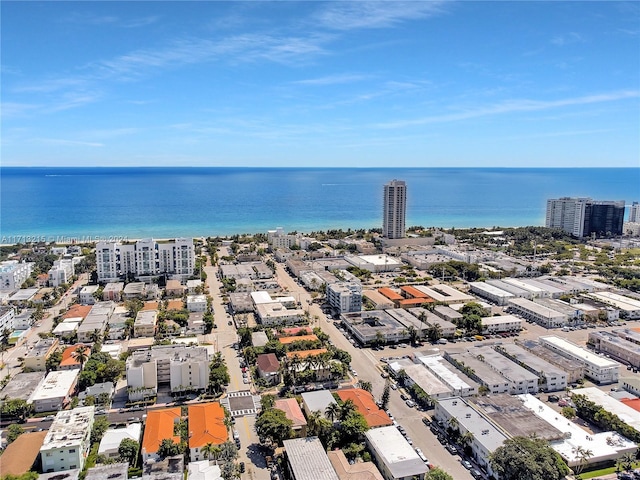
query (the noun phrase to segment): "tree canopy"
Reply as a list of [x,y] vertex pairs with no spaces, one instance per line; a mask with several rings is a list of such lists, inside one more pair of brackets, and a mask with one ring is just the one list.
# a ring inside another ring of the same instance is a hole
[[515,437],[505,441],[503,445],[494,451],[490,457],[492,467],[502,480],[562,480],[569,473],[569,469],[560,456],[543,439],[526,437]]

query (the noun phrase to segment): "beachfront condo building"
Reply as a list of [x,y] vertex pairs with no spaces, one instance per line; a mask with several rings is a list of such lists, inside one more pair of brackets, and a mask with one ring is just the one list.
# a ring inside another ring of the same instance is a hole
[[0,290],[9,290],[11,291],[19,289],[22,285],[31,275],[34,263],[20,262],[13,260],[8,260],[0,263]]
[[166,242],[159,242],[152,239],[139,240],[134,243],[99,242],[96,247],[96,256],[99,283],[115,282],[132,275],[136,278],[152,277],[166,274],[177,279],[184,280],[193,275],[195,262],[195,250],[192,238],[176,238],[175,240]]
[[394,180],[384,185],[383,212],[383,237],[390,239],[405,238],[406,197],[406,185],[404,181]]
[[598,201],[588,198],[563,197],[558,199],[547,199],[546,221],[545,226],[551,228],[558,228],[578,238],[594,236],[598,237],[622,234],[625,205],[624,201]]
[[640,223],[640,203],[636,202],[633,202],[629,209],[629,217],[628,221],[631,223]]

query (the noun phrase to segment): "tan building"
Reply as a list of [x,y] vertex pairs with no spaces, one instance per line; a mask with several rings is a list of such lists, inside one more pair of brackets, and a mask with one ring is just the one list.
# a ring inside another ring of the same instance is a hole
[[38,341],[31,351],[25,356],[23,367],[36,371],[46,371],[46,361],[51,354],[54,353],[59,344],[58,338],[46,338]]

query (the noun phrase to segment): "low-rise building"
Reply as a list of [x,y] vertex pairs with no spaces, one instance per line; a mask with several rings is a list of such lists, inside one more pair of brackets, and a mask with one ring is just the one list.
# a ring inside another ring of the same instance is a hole
[[556,328],[564,326],[568,323],[568,317],[566,314],[546,306],[541,305],[525,298],[512,298],[508,300],[509,311],[515,312],[526,319],[531,320],[547,328]]
[[362,286],[360,282],[337,282],[326,285],[326,295],[327,303],[339,313],[352,312],[359,312],[362,308]]
[[522,320],[514,315],[504,315],[500,316],[481,317],[482,334],[494,334],[508,332],[519,332],[522,328]]
[[95,296],[99,289],[99,285],[85,285],[81,290],[79,294],[79,300],[81,304],[88,305],[92,305],[96,303],[96,299]]
[[163,439],[169,439],[178,445],[180,442],[180,437],[174,433],[174,426],[181,421],[181,411],[180,407],[166,409],[150,410],[147,415],[141,451],[142,458],[145,463],[150,459],[159,460],[157,452]]
[[285,440],[283,441],[289,470],[292,476],[293,480],[339,480],[335,471],[328,458],[326,451],[318,437],[308,437]]
[[510,390],[510,382],[502,375],[480,359],[474,350],[458,352],[444,352],[444,358],[451,362],[455,367],[469,375],[469,377],[485,387],[491,395],[508,393]]
[[285,413],[286,418],[292,421],[292,429],[297,437],[307,437],[307,421],[298,402],[295,398],[288,398],[286,399],[277,399],[274,404],[274,408],[281,410]]
[[111,459],[117,459],[119,456],[118,450],[121,442],[125,439],[129,439],[139,443],[140,441],[142,429],[142,423],[135,422],[127,424],[125,428],[109,428],[104,434],[100,442],[98,450],[98,455],[103,455]]
[[171,297],[180,297],[185,293],[186,287],[181,284],[180,280],[168,280],[166,283],[165,290],[166,296]]
[[78,469],[82,470],[90,447],[90,436],[94,421],[95,410],[93,406],[72,409],[58,412],[50,427],[40,450],[43,473]]
[[402,435],[398,429],[394,426],[387,426],[369,430],[365,434],[365,440],[367,445],[372,453],[373,460],[383,477],[387,480],[402,480],[423,479],[429,468],[420,458],[413,448]]
[[356,338],[359,343],[364,345],[371,344],[381,338],[384,343],[396,343],[409,340],[409,333],[404,325],[394,318],[388,311],[378,310],[369,311],[354,312],[341,315],[342,323],[349,332]]
[[405,384],[409,386],[416,384],[428,395],[433,399],[446,398],[452,396],[452,392],[451,388],[437,378],[437,377],[421,364],[415,364],[409,360],[402,360],[398,361],[390,362],[387,364],[391,374],[396,377],[402,369],[406,374]]
[[209,380],[209,357],[207,349],[203,347],[193,347],[181,345],[168,345],[166,346],[156,346],[148,350],[134,351],[127,361],[127,384],[129,399],[133,401],[138,401],[150,396],[157,394],[158,385],[168,385],[172,392],[191,390],[201,391],[207,388]]
[[307,418],[314,412],[319,412],[326,417],[325,413],[328,406],[337,403],[329,390],[316,390],[318,391],[304,392],[301,394],[302,398],[302,406]]
[[106,284],[103,290],[102,295],[102,299],[105,301],[121,302],[124,288],[124,282],[111,282]]
[[509,393],[514,394],[519,394],[530,393],[534,394],[538,392],[538,386],[539,376],[514,362],[509,357],[502,355],[492,348],[487,346],[473,349],[477,358],[489,366],[496,372],[503,376],[509,383]]
[[560,368],[528,351],[520,346],[515,344],[505,343],[506,344],[494,346],[496,351],[508,357],[522,367],[537,375],[540,388],[544,391],[550,392],[559,391],[563,391],[567,386],[567,374]]
[[206,295],[187,295],[187,309],[191,312],[205,312],[207,308],[207,299]]
[[587,387],[585,388],[574,389],[570,391],[571,396],[578,395],[582,395],[597,405],[602,407],[608,412],[617,416],[623,422],[640,432],[640,415],[637,411],[621,402],[602,390],[596,387]]
[[344,454],[342,450],[335,450],[327,452],[328,457],[336,472],[340,480],[384,480],[384,479],[373,462],[359,462],[351,464]]
[[18,477],[33,469],[40,452],[40,449],[47,434],[46,430],[38,432],[25,432],[18,436],[15,441],[8,445],[0,458],[0,472],[5,479],[8,475]]
[[278,384],[280,381],[280,363],[274,353],[270,353],[268,354],[261,354],[257,356],[256,362],[259,376],[267,381],[271,384]]
[[466,374],[457,370],[454,366],[439,355],[427,355],[417,357],[417,360],[423,364],[430,371],[441,381],[450,388],[454,395],[465,396],[470,396],[478,393],[479,384],[473,380]]
[[208,460],[204,460],[200,461],[190,461],[188,465],[187,480],[223,480],[221,474],[220,466],[216,464],[216,462]]
[[34,264],[27,262],[19,262],[15,260],[7,260],[0,263],[0,289],[5,290],[18,290],[26,280],[31,276],[32,270]]
[[88,469],[84,480],[128,480],[128,473],[129,463],[127,462],[103,464]]
[[44,338],[39,340],[31,350],[27,354],[24,358],[23,367],[35,371],[46,371],[46,361],[49,357],[52,354],[57,350],[59,343],[58,338]]
[[474,408],[464,399],[460,397],[453,397],[446,399],[441,399],[435,406],[434,418],[444,425],[450,425],[454,417],[457,422],[457,428],[462,436],[469,431],[472,435],[470,446],[473,457],[480,466],[486,469],[489,474],[494,475],[489,459],[491,454],[505,442],[508,438],[502,430],[497,428],[489,419]]
[[84,356],[83,364],[90,357],[91,353],[91,347],[86,345],[81,344],[77,344],[65,348],[62,354],[62,358],[59,366],[59,370],[64,370],[79,369],[84,365],[81,365],[79,352],[81,349]]
[[392,421],[385,411],[378,407],[372,394],[365,390],[357,388],[338,389],[337,394],[343,402],[351,400],[360,414],[362,414],[369,428],[374,428],[392,425]]
[[151,337],[155,336],[158,320],[158,310],[142,310],[137,313],[134,323],[134,337]]
[[538,357],[560,369],[566,374],[566,380],[569,384],[577,382],[584,378],[585,367],[583,363],[571,358],[562,355],[543,346],[541,342],[532,340],[516,340],[515,344]]
[[261,303],[256,305],[256,313],[259,321],[262,325],[270,327],[281,326],[288,326],[300,324],[305,322],[305,311],[299,308],[288,308],[281,302],[276,302],[269,303]]
[[589,332],[588,344],[593,346],[595,351],[609,356],[627,365],[640,368],[640,344],[635,343],[613,333],[605,331]]
[[211,402],[202,404],[190,405],[188,409],[189,441],[189,449],[191,461],[200,461],[207,458],[202,451],[203,447],[209,444],[218,445],[225,443],[228,439],[228,432],[225,423],[225,412],[219,402]]
[[0,404],[5,400],[15,399],[28,400],[33,393],[44,379],[46,375],[45,371],[38,371],[34,372],[20,373],[14,375],[0,392]]
[[493,284],[485,282],[470,282],[470,288],[471,292],[487,300],[500,306],[506,305],[508,301],[515,297],[514,293],[504,290]]
[[38,386],[28,399],[29,403],[33,404],[35,413],[55,411],[63,409],[70,401],[71,397],[75,392],[80,369],[74,369],[49,372],[43,381]]
[[620,364],[603,356],[598,355],[583,348],[565,339],[554,336],[543,336],[538,339],[545,347],[568,358],[581,362],[584,366],[585,377],[586,376],[597,383],[602,384],[616,383],[618,380]]

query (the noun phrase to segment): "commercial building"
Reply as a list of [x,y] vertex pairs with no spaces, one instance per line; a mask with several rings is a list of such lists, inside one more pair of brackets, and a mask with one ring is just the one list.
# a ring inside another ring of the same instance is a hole
[[100,283],[116,282],[120,279],[124,279],[127,274],[131,274],[138,278],[153,277],[163,274],[167,274],[178,279],[184,280],[193,275],[195,260],[195,251],[192,238],[177,238],[173,241],[167,242],[158,242],[151,239],[145,239],[132,243],[127,244],[114,242],[98,242],[96,246],[96,256],[98,279]]
[[133,401],[138,401],[150,396],[157,394],[159,385],[168,385],[172,392],[188,390],[206,390],[209,380],[209,357],[207,349],[203,347],[192,347],[181,345],[169,345],[167,346],[155,346],[150,349],[133,352],[127,361],[127,369],[126,374],[129,399]]
[[190,405],[188,409],[189,443],[190,461],[197,461],[203,460],[206,458],[201,450],[208,444],[220,445],[228,440],[228,432],[225,423],[225,413],[219,402],[211,402],[202,404]]
[[58,412],[51,425],[40,450],[43,473],[78,469],[82,469],[90,447],[90,436],[94,420],[94,406],[88,406]]
[[640,368],[640,344],[628,340],[611,332],[603,331],[589,332],[588,344],[593,346],[596,352],[605,354],[627,365]]
[[[637,445],[615,432],[607,431],[592,434],[587,432],[579,425],[563,417],[553,408],[532,395],[526,394],[518,397],[523,400],[523,405],[535,415],[562,432],[563,438],[550,441],[550,445],[567,463],[571,468],[581,464],[584,466],[614,461],[627,453],[635,453]],[[584,459],[580,453],[582,451],[590,451],[591,455]]]
[[181,411],[180,407],[173,408],[157,410],[150,410],[147,415],[142,445],[141,449],[141,453],[144,463],[151,458],[155,460],[159,459],[157,452],[163,439],[169,439],[178,445],[180,442],[180,436],[174,434],[174,426],[181,421]]
[[558,228],[576,237],[602,236],[621,235],[624,216],[625,205],[624,201],[595,201],[590,198],[576,198],[564,197],[557,199],[547,199],[547,206],[545,227]]
[[523,298],[512,298],[508,300],[508,311],[516,313],[520,315],[526,319],[531,320],[547,328],[556,328],[564,326],[568,323],[568,318],[567,314]]
[[462,292],[454,288],[444,284],[438,284],[430,286],[416,285],[415,288],[425,294],[436,302],[448,305],[456,303],[464,303],[477,300],[473,296]]
[[326,285],[326,297],[327,303],[337,311],[337,313],[354,312],[362,311],[362,286],[360,282],[337,282]]
[[484,468],[490,475],[494,474],[489,461],[490,454],[500,447],[508,438],[502,430],[497,428],[486,416],[481,413],[463,398],[459,397],[451,397],[453,398],[443,399],[436,403],[434,417],[445,425],[450,425],[450,418],[457,418],[457,425],[461,435],[470,432],[473,436],[470,445],[472,455],[480,466]]
[[553,336],[543,336],[538,339],[545,347],[563,356],[579,362],[583,364],[585,369],[585,376],[600,384],[616,383],[618,380],[620,364],[603,356],[598,355],[583,348],[567,340]]
[[493,334],[507,332],[519,332],[522,328],[522,320],[519,318],[512,315],[505,315],[501,316],[481,317],[482,334]]
[[0,263],[0,290],[8,290],[10,291],[19,289],[22,285],[31,275],[34,263],[20,262],[14,260],[7,260]]
[[411,445],[406,440],[395,426],[387,426],[369,430],[365,434],[365,440],[367,445],[372,453],[373,460],[383,477],[387,480],[405,480],[418,479],[422,480],[429,469],[426,464],[422,461]]
[[540,388],[544,391],[552,392],[557,391],[563,391],[567,386],[567,374],[560,368],[534,354],[518,345],[509,343],[494,346],[495,350],[529,371],[537,375]]
[[62,409],[70,402],[71,397],[75,392],[80,369],[72,369],[49,372],[43,381],[38,386],[28,399],[28,402],[33,404],[35,413],[55,411]]
[[104,434],[100,442],[98,452],[99,455],[103,455],[111,459],[117,459],[119,456],[118,450],[121,442],[125,439],[129,439],[139,443],[140,441],[142,429],[142,423],[135,422],[127,424],[125,428],[109,428]]
[[317,437],[308,437],[304,438],[300,438],[284,440],[283,444],[286,452],[287,466],[293,480],[339,480],[337,475],[328,457],[324,447]]
[[519,394],[530,393],[534,394],[538,392],[538,386],[539,376],[519,365],[506,356],[502,355],[491,347],[487,347],[474,348],[473,351],[476,355],[476,357],[509,381],[509,393],[514,394]]

